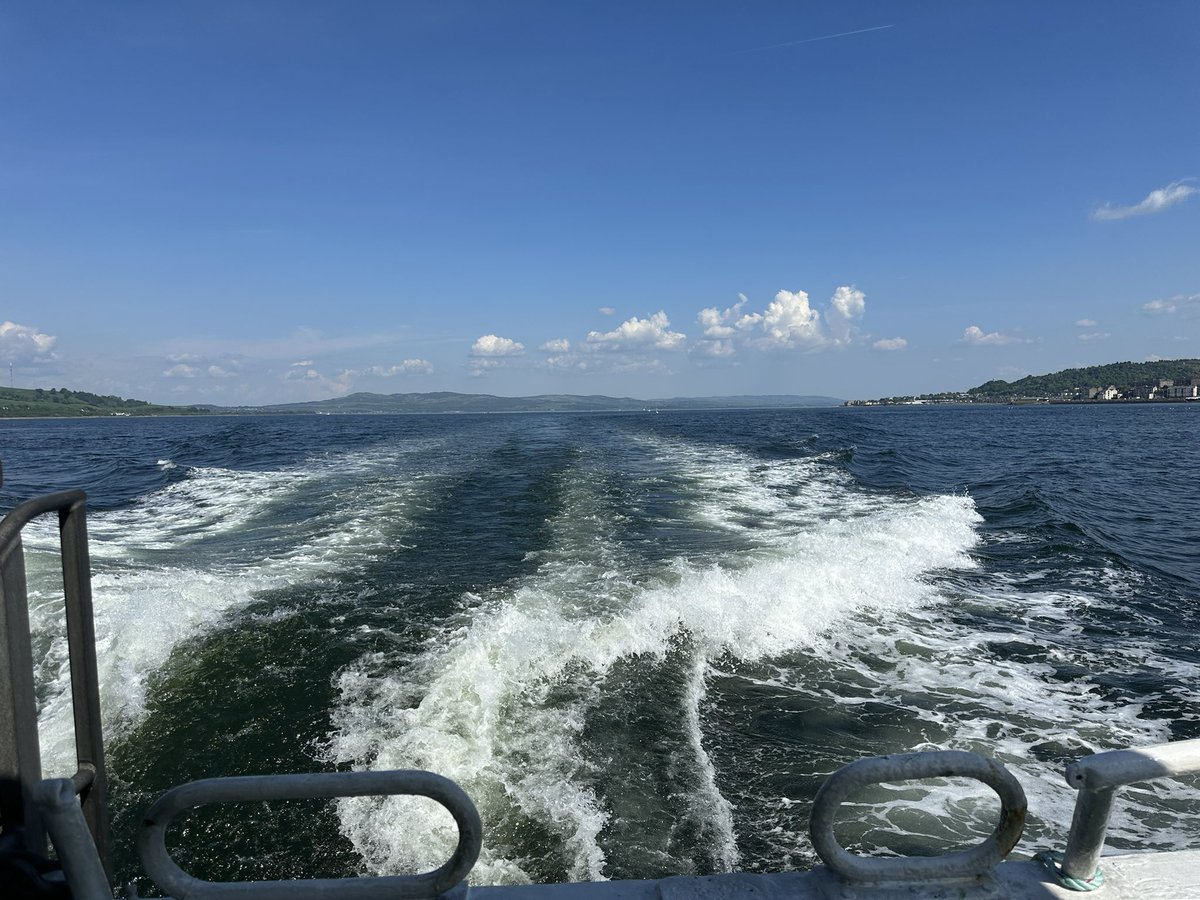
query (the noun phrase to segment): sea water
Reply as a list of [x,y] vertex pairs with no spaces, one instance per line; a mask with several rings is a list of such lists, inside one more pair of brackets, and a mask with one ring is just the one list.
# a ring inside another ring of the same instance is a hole
[[[801,869],[815,861],[805,826],[815,792],[828,773],[861,756],[933,748],[972,749],[1003,761],[1024,785],[1032,811],[1020,853],[1062,844],[1075,795],[1061,778],[1065,762],[1099,750],[1200,736],[1200,532],[1196,531],[1198,406],[975,407],[451,416],[318,416],[0,422],[3,510],[35,494],[76,486],[88,491],[98,650],[120,878],[139,872],[131,838],[146,806],[166,788],[201,776],[420,767],[454,778],[479,805],[486,832],[475,884]],[[213,880],[410,872],[440,865],[455,844],[453,821],[429,800],[360,798],[345,801],[208,807],[171,831],[176,857],[193,873]],[[950,780],[877,786],[843,809],[839,839],[862,853],[928,852],[986,836],[996,820],[996,797],[977,783]],[[54,523],[45,519],[26,529],[43,754],[51,776],[73,771],[71,718]],[[1114,849],[1200,847],[1200,789],[1167,781],[1122,791],[1109,833]]]

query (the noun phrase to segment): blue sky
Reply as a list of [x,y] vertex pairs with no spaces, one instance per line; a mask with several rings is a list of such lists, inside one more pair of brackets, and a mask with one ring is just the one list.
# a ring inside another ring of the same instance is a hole
[[1190,2],[782,2],[244,2],[10,4],[0,15],[0,355],[16,386],[66,386],[165,402],[266,403],[370,391],[571,392],[653,397],[739,393],[815,393],[847,398],[966,388],[987,380],[1127,359],[1200,357],[1200,3]]

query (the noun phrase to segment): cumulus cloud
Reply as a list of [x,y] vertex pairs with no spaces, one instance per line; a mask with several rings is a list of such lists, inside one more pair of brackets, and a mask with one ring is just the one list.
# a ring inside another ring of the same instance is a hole
[[391,377],[399,375],[414,374],[422,375],[433,374],[433,366],[429,361],[418,358],[404,359],[401,363],[386,367],[382,366],[372,366],[363,373],[383,377]]
[[599,313],[606,316],[610,316],[615,315],[616,311],[613,307],[605,306],[598,309]]
[[567,353],[570,349],[570,340],[563,338],[550,340],[542,344],[539,348],[541,351],[549,353]]
[[1027,340],[1011,335],[998,332],[985,333],[982,329],[975,325],[971,325],[964,330],[962,341],[973,345],[1006,345],[1016,343],[1028,343]]
[[57,339],[55,336],[40,332],[36,328],[19,324],[5,320],[0,326],[0,361],[12,364],[18,364],[42,361],[53,358],[52,349]]
[[314,368],[306,368],[300,367],[296,363],[283,375],[284,381],[319,381],[324,380],[324,376]]
[[201,374],[202,369],[183,363],[179,363],[161,372],[164,377],[175,378],[194,378]]
[[837,344],[846,344],[850,343],[865,312],[865,294],[851,286],[840,286],[836,290],[825,313],[825,318],[831,340]]
[[1095,327],[1098,323],[1097,321],[1087,318],[1076,320],[1075,325],[1081,327]]
[[1126,206],[1118,206],[1108,203],[1093,210],[1092,219],[1099,221],[1113,221],[1141,215],[1156,214],[1184,201],[1197,192],[1197,188],[1188,183],[1188,179],[1172,182],[1164,187],[1152,191],[1139,203]]
[[741,310],[748,301],[746,295],[739,293],[737,303],[722,311],[714,307],[702,309],[698,315],[698,322],[704,327],[703,336],[711,341],[723,341],[737,334],[737,329],[734,324],[741,318]]
[[470,350],[470,354],[474,357],[507,357],[521,355],[524,351],[524,345],[514,340],[492,334],[488,334],[480,337],[475,341]]
[[1103,332],[1089,332],[1078,335],[1078,339],[1082,341],[1089,341],[1102,340],[1111,337],[1111,333]]
[[1143,311],[1151,315],[1168,315],[1178,313],[1189,317],[1200,313],[1200,293],[1191,295],[1176,295],[1168,299],[1155,299],[1142,305]]
[[763,312],[744,313],[743,309],[748,302],[745,295],[739,294],[738,302],[723,311],[714,307],[701,310],[697,319],[703,327],[703,338],[694,349],[701,354],[712,356],[730,355],[738,344],[769,350],[801,349],[810,350],[851,343],[857,335],[858,324],[865,312],[865,294],[852,286],[842,286],[837,288],[824,314],[813,308],[806,292],[781,290]]
[[739,332],[755,334],[751,342],[765,349],[816,348],[827,342],[822,329],[820,313],[810,307],[808,294],[803,291],[792,292],[781,289],[764,312],[747,314],[738,319],[735,326]]
[[894,337],[896,338],[881,339],[874,342],[873,347],[878,350],[887,351],[893,351],[902,350],[907,347],[907,340],[902,337]]
[[715,340],[703,339],[697,341],[693,346],[692,351],[695,355],[717,359],[732,356],[735,351],[734,341],[719,339]]
[[617,351],[640,350],[651,348],[661,350],[677,350],[682,348],[687,339],[683,333],[671,331],[669,319],[662,310],[644,319],[632,317],[610,332],[590,331],[586,338],[586,343],[592,347]]

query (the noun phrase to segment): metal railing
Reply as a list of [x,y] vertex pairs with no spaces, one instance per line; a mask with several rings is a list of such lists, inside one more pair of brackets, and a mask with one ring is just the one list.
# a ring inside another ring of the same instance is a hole
[[[483,826],[474,804],[458,785],[442,776],[423,771],[399,770],[213,778],[181,785],[162,795],[146,813],[136,842],[145,870],[155,883],[178,900],[356,900],[380,900],[439,897],[463,884],[481,851]],[[166,831],[173,818],[181,812],[210,803],[337,798],[366,795],[412,795],[429,797],[444,806],[452,815],[460,831],[457,846],[450,858],[435,870],[417,875],[275,881],[208,882],[187,874],[171,859],[165,844]]]
[[1118,787],[1168,777],[1200,775],[1200,738],[1142,748],[1109,751],[1086,757],[1068,765],[1065,774],[1068,784],[1079,791],[1074,811],[1067,845],[1061,864],[1062,875],[1084,882],[1095,881],[1114,798]]
[[[826,780],[815,797],[810,820],[810,837],[817,854],[829,868],[848,879],[867,882],[890,881],[927,881],[971,877],[985,874],[1006,858],[1021,837],[1027,813],[1027,802],[1022,788],[1013,775],[999,762],[967,751],[930,751],[860,759],[841,768]],[[992,835],[969,850],[929,857],[870,858],[851,854],[836,841],[833,828],[837,807],[859,788],[880,783],[945,777],[965,777],[977,780],[991,787],[1002,801],[999,821]]]
[[26,840],[34,852],[45,853],[46,833],[35,799],[42,776],[22,529],[37,517],[57,511],[59,529],[77,761],[77,769],[70,780],[107,876],[111,879],[107,809],[107,785],[101,724],[86,521],[86,494],[74,489],[33,499],[16,507],[0,523],[0,777],[16,778],[21,784]]
[[[809,828],[814,848],[828,868],[802,874],[712,876],[604,884],[479,888],[479,899],[610,900],[675,896],[719,897],[754,896],[779,890],[794,896],[842,897],[892,885],[957,880],[963,896],[992,896],[999,887],[985,885],[994,869],[1011,896],[1044,896],[1044,882],[1032,873],[1050,867],[1061,886],[1090,891],[1105,883],[1098,864],[1116,791],[1122,786],[1161,778],[1200,774],[1200,739],[1142,748],[1099,753],[1068,765],[1066,781],[1079,791],[1065,853],[1038,854],[1042,863],[1001,863],[1019,840],[1026,815],[1026,799],[1018,782],[999,762],[959,750],[912,753],[864,759],[841,768],[825,782],[815,799]],[[387,771],[217,778],[184,784],[163,794],[147,812],[137,842],[146,871],[159,886],[182,900],[371,900],[466,896],[466,879],[481,850],[483,825],[470,798],[452,781],[425,771]],[[101,728],[86,519],[86,498],[82,491],[66,491],[21,503],[0,522],[0,776],[18,779],[22,791],[25,841],[30,851],[44,856],[48,832],[73,891],[82,900],[103,900],[111,895],[105,764]],[[180,869],[167,852],[164,835],[173,819],[182,812],[208,803],[395,795],[425,795],[442,804],[453,816],[460,832],[457,847],[442,867],[415,876],[222,883],[199,880]],[[971,777],[992,787],[1002,803],[994,834],[968,850],[933,857],[867,858],[851,854],[836,841],[833,830],[836,809],[857,789],[875,783],[955,776]],[[58,515],[78,768],[71,779],[42,780],[22,529],[36,518],[56,511]]]

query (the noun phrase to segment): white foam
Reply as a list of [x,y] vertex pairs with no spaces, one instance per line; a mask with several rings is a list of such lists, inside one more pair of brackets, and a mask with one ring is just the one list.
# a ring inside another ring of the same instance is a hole
[[[945,497],[891,504],[848,521],[826,521],[765,548],[702,567],[677,560],[649,581],[632,573],[620,576],[621,552],[603,532],[605,518],[581,475],[556,526],[559,542],[537,574],[485,605],[468,608],[420,659],[400,673],[382,658],[365,659],[341,675],[342,703],[329,749],[332,759],[370,768],[411,767],[434,769],[456,780],[477,801],[490,828],[474,877],[481,883],[526,880],[529,871],[492,826],[526,816],[558,836],[570,878],[603,878],[605,858],[598,840],[608,818],[589,784],[589,772],[575,740],[584,723],[587,703],[615,663],[640,657],[663,659],[682,637],[697,647],[698,678],[685,698],[702,788],[693,800],[719,838],[716,854],[728,866],[737,859],[729,805],[720,795],[698,728],[705,661],[726,654],[753,659],[819,643],[828,630],[863,608],[903,609],[935,596],[926,578],[932,571],[950,566],[967,567],[979,518],[968,498]],[[420,827],[401,801],[361,799],[340,804],[344,830],[376,872],[430,868],[444,860],[453,845],[452,834],[439,826]]]
[[[363,478],[363,469],[379,462],[380,455],[357,454],[287,471],[239,471],[211,468],[191,469],[186,479],[143,497],[130,507],[91,513],[88,524],[93,571],[93,595],[103,721],[108,740],[143,720],[147,682],[180,642],[217,624],[233,609],[244,606],[264,590],[318,579],[384,552],[407,521],[409,511],[434,484],[417,479]],[[40,699],[39,730],[46,770],[67,774],[74,769],[73,729],[57,550],[57,530],[47,517],[28,526],[25,541],[31,588],[30,612],[39,669]],[[321,498],[320,513],[290,526],[275,524],[281,508],[303,495]],[[251,536],[258,541],[250,551],[245,544]]]
[[[94,617],[102,718],[108,738],[139,723],[145,714],[145,695],[149,677],[164,663],[178,642],[213,624],[229,608],[247,602],[258,591],[280,581],[264,573],[242,572],[235,576],[219,576],[184,568],[110,574],[100,573],[93,577]],[[62,597],[40,591],[30,594],[31,628],[43,638],[53,635],[42,662],[44,702],[39,712],[39,729],[44,769],[48,775],[66,776],[74,772],[74,742],[69,665],[62,625]]]

